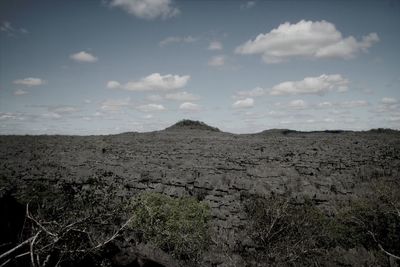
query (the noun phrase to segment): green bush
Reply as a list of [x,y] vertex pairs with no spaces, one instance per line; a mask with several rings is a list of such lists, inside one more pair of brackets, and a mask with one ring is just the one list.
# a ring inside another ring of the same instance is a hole
[[156,193],[144,193],[133,199],[131,206],[134,215],[130,225],[133,230],[138,232],[143,242],[149,242],[177,258],[182,260],[197,261],[202,253],[207,247],[210,239],[208,226],[209,214],[209,209],[207,205],[192,198],[174,198],[164,195]]

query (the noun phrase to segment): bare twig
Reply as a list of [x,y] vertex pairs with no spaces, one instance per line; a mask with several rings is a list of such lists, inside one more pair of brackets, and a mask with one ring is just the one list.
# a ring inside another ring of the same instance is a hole
[[26,206],[26,217],[33,221],[36,225],[37,225],[45,232],[50,235],[54,237],[57,237],[57,235],[51,232],[46,228],[31,215],[29,211],[29,202]]
[[50,254],[48,255],[47,256],[42,265],[43,267],[47,266],[48,262],[49,263],[51,255]]
[[33,238],[33,237],[30,238],[24,241],[15,247],[9,250],[1,255],[0,254],[0,259],[6,258],[8,256],[22,247],[30,243]]
[[381,251],[385,253],[385,254],[398,260],[400,260],[400,256],[395,255],[391,253],[384,249],[382,245],[380,244],[376,238],[374,233],[370,231],[367,232],[372,236],[373,239],[376,243]]
[[99,244],[92,249],[96,249],[101,247],[107,244],[116,238],[120,233],[123,229],[125,229],[132,220],[135,217],[133,216],[129,218],[115,233],[107,240],[102,243]]
[[34,245],[35,241],[41,232],[41,231],[40,229],[32,239],[30,243],[30,252],[32,267],[35,267],[36,266],[34,258]]
[[73,226],[78,224],[81,223],[82,223],[91,218],[91,216],[88,216],[80,220],[74,221],[76,222],[71,223],[64,227],[63,228],[65,229],[73,227]]
[[26,256],[30,254],[30,251],[23,253],[16,256],[13,258],[17,258],[15,259]]
[[[378,187],[376,190],[379,194],[382,197],[391,205],[395,212],[396,215],[400,217],[400,210],[398,206],[389,196],[388,198],[388,192],[384,192],[383,190]],[[398,182],[394,182],[398,185],[400,185]]]
[[0,267],[6,266],[11,260],[12,259],[8,259],[8,260],[4,262],[4,263],[0,265]]

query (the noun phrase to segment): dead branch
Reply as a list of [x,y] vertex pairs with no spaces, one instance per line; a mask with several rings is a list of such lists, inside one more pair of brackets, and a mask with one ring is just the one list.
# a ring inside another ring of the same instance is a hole
[[17,255],[14,257],[15,259],[29,255],[30,255],[30,251]]
[[8,260],[4,262],[4,263],[0,265],[0,267],[6,266],[11,260],[12,259],[8,259]]
[[383,248],[383,247],[378,241],[375,236],[373,232],[369,231],[368,230],[368,234],[370,234],[375,242],[378,246],[381,251],[385,253],[385,254],[398,260],[400,260],[400,256],[395,255],[389,252]]
[[30,243],[30,252],[32,267],[35,267],[36,266],[34,258],[34,244],[37,238],[41,232],[41,231],[40,229],[32,239]]
[[[104,222],[100,220],[104,217],[104,213],[98,216],[91,215],[71,222],[70,220],[64,221],[48,221],[36,215],[32,214],[29,203],[26,205],[25,220],[31,220],[30,229],[31,237],[0,255],[0,267],[9,265],[12,260],[23,257],[29,257],[31,267],[44,267],[48,265],[50,261],[52,253],[56,248],[60,247],[60,254],[55,260],[59,261],[56,265],[56,267],[64,256],[73,255],[77,253],[90,253],[108,244],[117,238],[125,228],[129,225],[133,218],[133,216],[123,223],[120,227],[113,231],[111,236],[106,235],[101,239],[95,242],[92,237],[96,233],[86,229],[85,223],[94,219],[99,219],[100,227]],[[89,242],[85,248],[78,243],[78,247],[74,246],[77,233],[80,237],[82,234],[87,236]],[[59,244],[63,246],[61,248]],[[110,226],[110,224],[105,225]]]
[[31,237],[21,243],[15,247],[9,250],[1,255],[0,256],[0,260],[7,257],[8,256],[22,247],[28,244],[30,244],[30,243],[33,238],[34,237]]
[[97,249],[107,244],[113,240],[119,235],[121,231],[125,229],[132,220],[135,217],[133,216],[132,216],[113,234],[110,238],[102,243],[99,244],[92,249]]
[[31,220],[44,231],[48,234],[54,237],[57,237],[57,235],[51,232],[46,228],[31,215],[29,211],[29,202],[26,206],[26,217],[30,219]]

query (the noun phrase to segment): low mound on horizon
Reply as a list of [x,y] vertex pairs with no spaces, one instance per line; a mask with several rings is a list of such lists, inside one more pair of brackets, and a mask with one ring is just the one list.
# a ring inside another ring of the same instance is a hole
[[217,132],[221,132],[218,128],[210,126],[205,123],[200,121],[196,121],[192,120],[184,119],[165,129],[167,131],[187,130],[203,130]]
[[268,129],[258,133],[261,134],[280,134],[284,135],[295,134],[311,134],[320,133],[337,134],[349,132],[351,132],[352,131],[340,130],[328,130],[310,131],[303,131],[288,129]]
[[361,132],[370,133],[375,133],[380,134],[378,133],[395,134],[399,132],[399,131],[395,129],[383,128],[375,128],[368,130],[364,131],[344,130],[339,129],[333,130],[322,130],[306,131],[287,129],[279,129],[275,128],[273,129],[268,129],[260,132],[257,134],[280,134],[284,135],[297,134],[334,134],[351,133],[358,132],[363,133]]

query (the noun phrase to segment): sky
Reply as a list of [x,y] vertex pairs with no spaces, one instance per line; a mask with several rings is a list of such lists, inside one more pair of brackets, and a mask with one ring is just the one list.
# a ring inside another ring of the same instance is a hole
[[274,128],[310,131],[332,129],[355,130],[368,130],[374,128],[400,129],[400,0],[359,1],[355,0],[268,0],[90,0],[85,1],[71,0],[1,0],[0,5],[0,134],[58,134],[79,135],[112,134],[131,131],[143,132],[163,129],[183,119],[199,120],[228,132],[237,133],[252,133]]

